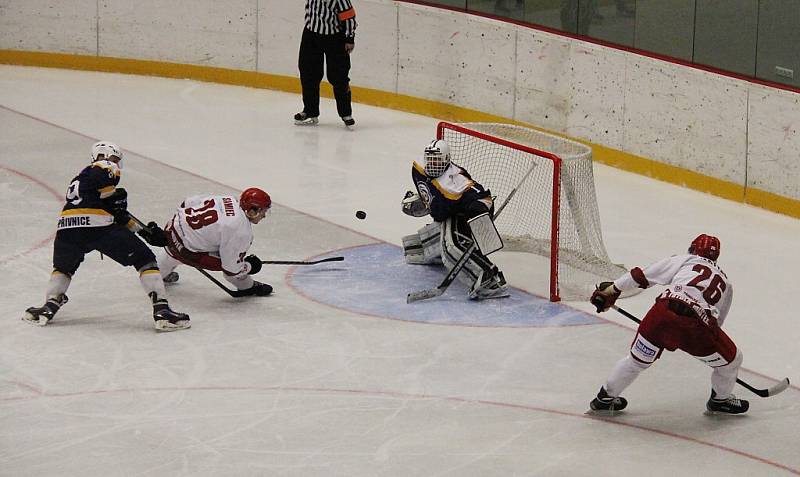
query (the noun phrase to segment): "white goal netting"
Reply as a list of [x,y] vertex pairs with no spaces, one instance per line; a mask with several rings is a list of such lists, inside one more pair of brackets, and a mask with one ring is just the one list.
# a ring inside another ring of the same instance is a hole
[[458,125],[440,122],[437,135],[449,143],[453,162],[466,168],[475,180],[491,190],[497,208],[520,182],[532,166],[534,172],[520,185],[516,194],[495,222],[506,246],[503,252],[525,252],[548,258],[537,266],[548,268],[549,293],[551,301],[588,299],[597,282],[616,279],[626,271],[624,267],[611,262],[604,247],[594,185],[591,149],[580,143],[524,127],[497,123],[469,123]]

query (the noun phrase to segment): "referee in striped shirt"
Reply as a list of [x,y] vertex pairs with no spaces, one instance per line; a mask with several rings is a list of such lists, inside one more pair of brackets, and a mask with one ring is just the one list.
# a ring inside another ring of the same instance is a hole
[[356,123],[352,117],[351,96],[348,76],[351,64],[349,56],[354,47],[354,38],[356,26],[355,11],[350,0],[306,0],[305,11],[305,25],[301,41],[298,60],[302,89],[302,94],[304,106],[303,111],[294,116],[295,124],[306,125],[314,125],[318,123],[320,95],[320,83],[323,77],[324,60],[327,64],[327,79],[332,85],[339,115],[348,128]]

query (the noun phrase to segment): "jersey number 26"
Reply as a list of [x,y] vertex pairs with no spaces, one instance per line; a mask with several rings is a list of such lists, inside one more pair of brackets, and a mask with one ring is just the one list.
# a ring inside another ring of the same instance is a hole
[[[721,298],[727,286],[725,281],[719,274],[714,274],[710,268],[701,264],[696,264],[692,270],[700,274],[690,281],[686,286],[691,286],[703,292],[703,296],[708,304],[715,305]],[[707,286],[701,283],[711,279]]]

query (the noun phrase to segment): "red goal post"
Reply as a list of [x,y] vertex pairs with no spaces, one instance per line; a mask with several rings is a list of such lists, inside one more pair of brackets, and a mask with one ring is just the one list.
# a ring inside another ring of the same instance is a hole
[[[547,280],[550,301],[588,299],[596,282],[618,278],[626,269],[610,262],[603,243],[594,185],[590,148],[580,143],[532,129],[508,124],[492,123],[476,123],[456,124],[441,122],[437,128],[437,138],[446,140],[450,147],[453,162],[466,168],[473,178],[489,189],[499,202],[503,200],[517,186],[518,192],[495,223],[506,245],[505,251],[530,253],[544,258],[546,262],[528,268],[549,268],[533,281]],[[534,171],[527,179],[521,182],[532,166]],[[542,285],[532,282],[531,287],[535,290]]]

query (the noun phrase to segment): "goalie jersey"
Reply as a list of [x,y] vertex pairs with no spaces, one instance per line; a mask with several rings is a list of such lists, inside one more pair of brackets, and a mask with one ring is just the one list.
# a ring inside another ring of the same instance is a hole
[[423,167],[415,161],[412,166],[412,178],[421,199],[429,208],[431,217],[437,222],[442,222],[452,216],[461,215],[471,218],[474,214],[470,206],[477,201],[483,202],[489,210],[492,210],[493,204],[490,192],[472,178],[465,169],[451,162],[439,177],[431,178],[426,175]]
[[113,193],[120,181],[121,176],[119,166],[114,162],[103,160],[93,162],[72,179],[66,193],[65,202],[58,223],[58,230],[82,227],[101,227],[113,224],[114,218],[103,200]]

